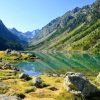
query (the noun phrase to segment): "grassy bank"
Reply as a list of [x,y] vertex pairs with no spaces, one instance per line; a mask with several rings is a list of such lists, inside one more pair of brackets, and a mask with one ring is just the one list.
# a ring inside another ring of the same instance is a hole
[[[48,74],[40,75],[39,77],[43,80],[44,84],[47,84],[44,87],[40,88],[36,87],[33,83],[33,79],[35,78],[35,76],[30,77],[33,78],[31,79],[27,81],[23,79],[20,79],[19,76],[21,72],[10,69],[0,69],[0,94],[12,95],[16,95],[24,99],[25,100],[73,100],[75,99],[73,95],[65,90],[64,89],[63,85],[64,83],[64,79],[63,77],[55,76],[57,77],[51,76],[46,75]],[[29,59],[29,55],[23,53],[20,55],[15,55],[7,54],[3,51],[1,51],[0,54],[0,58],[2,58],[2,62],[7,62],[11,64],[14,63],[22,61],[26,59],[26,62],[28,57]],[[94,74],[90,74],[88,73],[84,75],[94,84],[99,88],[100,88],[100,84],[96,82],[96,76]],[[21,57],[20,58],[22,59],[15,59],[17,58]],[[80,100],[79,98],[78,100]]]
[[[39,76],[44,82],[47,86],[42,88],[37,88],[33,85],[32,80],[26,81],[22,79],[19,78],[19,73],[21,72],[18,72],[10,70],[0,70],[0,84],[2,84],[5,86],[0,87],[0,94],[12,95],[16,95],[21,97],[25,99],[23,100],[33,100],[34,97],[34,100],[74,100],[74,96],[66,91],[66,89],[65,91],[63,87],[64,79],[65,78],[59,77],[48,77],[46,74],[44,75]],[[87,76],[90,81],[91,81],[99,88],[100,84],[95,81],[96,77],[92,76]],[[32,78],[34,78],[33,76]]]

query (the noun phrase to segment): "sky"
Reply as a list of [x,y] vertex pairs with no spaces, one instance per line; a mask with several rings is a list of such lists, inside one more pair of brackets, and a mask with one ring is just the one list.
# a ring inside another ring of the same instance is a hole
[[37,29],[40,29],[50,22],[52,20],[60,16],[61,16],[68,11],[74,9],[76,7],[81,7],[85,5],[93,3],[96,0],[0,0],[0,18],[3,22],[8,28],[12,28],[14,27],[18,30],[23,32],[30,31]]

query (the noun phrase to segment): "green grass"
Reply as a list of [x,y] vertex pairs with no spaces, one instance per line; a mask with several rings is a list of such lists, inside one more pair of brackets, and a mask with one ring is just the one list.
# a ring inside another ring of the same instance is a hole
[[48,36],[49,40],[48,42],[46,38],[42,40],[44,41],[38,43],[40,44],[38,45],[37,45],[33,48],[36,48],[36,50],[48,50],[46,51],[50,50],[53,51],[51,50],[63,51],[67,51],[72,50],[70,51],[77,50],[85,51],[94,52],[92,53],[100,52],[99,48],[100,48],[99,40],[100,38],[100,33],[99,35],[100,29],[100,19],[96,20],[94,22],[88,23],[84,23],[79,25],[69,32],[67,30],[60,34],[56,34],[54,37],[50,36]]
[[72,49],[74,49],[77,50],[75,49],[80,50],[87,50],[97,43],[97,42],[100,38],[100,34],[98,33],[100,33],[100,29],[97,29],[93,31],[88,35],[87,35],[73,44],[72,47]]

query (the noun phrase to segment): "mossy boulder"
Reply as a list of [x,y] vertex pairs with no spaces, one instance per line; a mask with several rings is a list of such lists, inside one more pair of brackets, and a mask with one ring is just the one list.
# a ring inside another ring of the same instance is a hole
[[27,80],[25,81],[31,80],[31,77],[28,75],[24,73],[21,73],[19,76],[20,80],[21,79]]
[[33,85],[37,87],[37,88],[41,88],[46,87],[46,85],[44,81],[39,77],[35,77],[34,79],[33,77]]
[[85,97],[97,92],[98,91],[96,87],[91,83],[89,81],[82,73],[78,73],[70,72],[71,73],[67,73],[64,80],[64,88],[71,93],[75,95],[83,95]]

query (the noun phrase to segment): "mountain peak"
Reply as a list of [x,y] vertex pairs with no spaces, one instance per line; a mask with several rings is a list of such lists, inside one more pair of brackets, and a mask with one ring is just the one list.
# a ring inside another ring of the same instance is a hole
[[72,11],[75,13],[79,11],[80,9],[81,8],[77,7]]
[[22,47],[21,43],[17,43],[22,41],[20,41],[20,40],[16,35],[12,34],[13,33],[9,31],[7,27],[3,24],[2,20],[0,20],[0,50],[10,49],[8,48],[12,49],[21,50],[22,48]]
[[90,50],[99,51],[99,45],[100,45],[99,41],[99,37],[100,37],[98,33],[99,33],[100,19],[100,0],[98,0],[92,4],[81,7],[82,8],[77,7],[74,9],[67,12],[62,16],[55,19],[50,22],[45,26],[44,26],[38,34],[34,36],[34,37],[30,43],[29,46],[30,49],[35,50],[52,50],[56,51],[63,50]]
[[3,25],[4,25],[1,19],[0,20],[0,24]]
[[1,18],[0,21],[1,22],[2,22]]
[[17,30],[17,29],[13,27],[12,30]]

